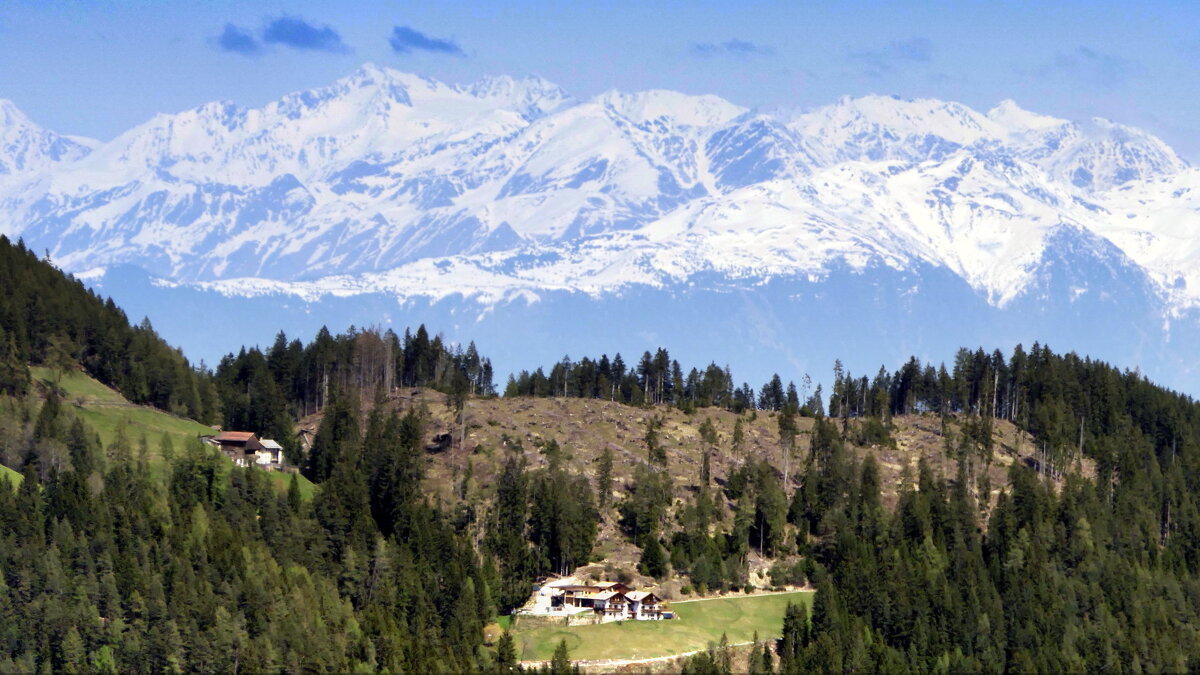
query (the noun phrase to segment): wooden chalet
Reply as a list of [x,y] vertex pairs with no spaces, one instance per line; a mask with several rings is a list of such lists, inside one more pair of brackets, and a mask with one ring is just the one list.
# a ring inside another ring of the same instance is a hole
[[216,448],[223,454],[228,457],[237,465],[243,467],[255,466],[268,470],[278,470],[295,471],[296,467],[288,466],[282,447],[279,443],[271,439],[260,439],[254,432],[225,431],[212,435],[200,435],[201,441]]
[[261,442],[257,435],[252,432],[232,431],[224,431],[212,437],[209,442],[216,446],[221,452],[231,459],[239,466],[253,466],[256,462],[258,453],[262,448]]

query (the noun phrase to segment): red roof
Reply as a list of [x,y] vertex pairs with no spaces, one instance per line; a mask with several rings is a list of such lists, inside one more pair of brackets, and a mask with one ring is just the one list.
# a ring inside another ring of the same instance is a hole
[[214,440],[218,442],[246,442],[256,435],[252,432],[226,431],[214,436]]

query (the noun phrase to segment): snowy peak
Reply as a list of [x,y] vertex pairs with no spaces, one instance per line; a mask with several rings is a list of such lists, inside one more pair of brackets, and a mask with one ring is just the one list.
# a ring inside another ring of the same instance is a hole
[[1098,118],[1078,123],[1026,111],[1011,100],[1005,100],[988,112],[987,117],[1008,131],[1006,141],[1016,153],[1040,166],[1056,178],[1085,193],[1099,192],[1120,187],[1134,181],[1147,181],[1176,174],[1187,168],[1187,164],[1159,139],[1143,131]]
[[764,115],[746,115],[715,131],[704,146],[711,174],[722,191],[744,187],[759,183],[808,175],[816,162],[803,145],[802,140],[777,119]]
[[[292,93],[259,109],[243,109],[229,102],[213,102],[173,115],[160,115],[114,140],[88,168],[123,166],[121,174],[131,181],[137,168],[196,182],[262,186],[287,173],[308,182],[341,171],[355,162],[393,160],[407,153],[428,153],[424,145],[447,147],[476,137],[478,142],[508,136],[568,101],[560,88],[540,79],[491,78],[467,87],[454,87],[432,79],[368,64],[328,86]],[[90,174],[69,184],[94,181]]]
[[666,90],[653,90],[629,94],[611,90],[596,97],[595,102],[638,124],[660,122],[693,127],[711,127],[723,124],[745,113],[746,109],[735,105],[719,97],[711,95],[694,96]]
[[39,129],[8,102],[0,105],[0,232],[21,234],[32,247],[49,249],[63,268],[75,271],[125,263],[145,265],[179,283],[256,278],[285,286],[337,278],[339,292],[471,293],[485,283],[490,297],[545,287],[600,294],[632,284],[665,285],[714,275],[751,283],[783,275],[819,276],[833,268],[933,266],[959,278],[994,305],[1012,302],[1037,284],[1056,232],[1066,228],[1109,243],[1146,273],[1172,307],[1200,307],[1200,173],[1150,134],[1100,119],[1077,123],[1029,112],[1006,100],[984,114],[955,102],[878,96],[853,98],[797,115],[750,111],[715,96],[695,96],[670,91],[610,92],[579,102],[542,78],[490,77],[459,86],[370,64],[327,86],[293,93],[256,109],[221,101],[154,118],[90,152],[86,144]]
[[1081,189],[1095,191],[1118,188],[1133,182],[1148,181],[1176,174],[1187,168],[1187,164],[1159,139],[1143,131],[1097,118],[1085,123],[1071,125],[1070,131],[1063,136],[1071,142],[1064,143],[1061,150],[1053,154],[1046,165],[1048,170]]
[[987,118],[1014,134],[1018,134],[1033,131],[1045,131],[1066,125],[1069,121],[1053,117],[1031,112],[1021,108],[1013,99],[1006,99],[988,111]]
[[819,139],[825,147],[825,158],[830,163],[859,160],[876,161],[887,160],[920,161],[943,158],[958,149],[998,135],[998,127],[988,118],[961,104],[930,99],[907,100],[897,97],[868,96],[859,98],[844,98],[838,103],[798,116],[788,126],[803,137]]
[[5,99],[0,99],[0,128],[6,129],[21,126],[35,126],[28,118],[11,100]]
[[471,85],[461,88],[463,92],[480,99],[496,101],[498,106],[519,110],[531,118],[539,117],[558,109],[571,100],[568,94],[558,86],[540,77],[517,79],[506,76],[487,76]]
[[94,141],[63,136],[43,128],[34,123],[9,100],[0,99],[0,181],[34,173],[47,169],[56,164],[76,160],[87,155],[96,144]]

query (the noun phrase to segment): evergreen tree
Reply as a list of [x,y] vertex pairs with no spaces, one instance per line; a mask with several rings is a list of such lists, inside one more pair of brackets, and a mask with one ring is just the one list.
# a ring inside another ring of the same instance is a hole
[[657,416],[647,417],[645,424],[645,433],[643,439],[647,448],[648,454],[648,460],[653,464],[661,465],[665,466],[667,459],[665,448],[662,447],[659,440],[659,432],[663,423],[663,419]]
[[573,665],[570,659],[569,652],[565,639],[560,641],[556,648],[549,665],[548,675],[578,675],[579,671],[578,667]]
[[501,635],[497,643],[496,672],[500,674],[506,674],[519,672],[519,667],[514,640],[510,632],[506,629]]
[[641,555],[638,566],[641,573],[658,579],[666,577],[668,570],[668,563],[666,554],[656,535],[651,532],[643,537]]
[[613,472],[613,455],[610,447],[606,445],[601,454],[597,470],[596,489],[598,500],[598,504],[601,509],[605,509],[609,504],[611,499]]

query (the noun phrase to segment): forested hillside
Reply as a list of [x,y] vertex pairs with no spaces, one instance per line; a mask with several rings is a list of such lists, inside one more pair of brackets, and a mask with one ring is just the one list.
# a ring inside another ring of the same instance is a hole
[[[351,329],[334,337],[323,327],[308,345],[279,333],[266,353],[257,348],[243,349],[220,360],[214,375],[225,427],[255,430],[282,441],[295,464],[305,463],[293,438],[294,420],[323,409],[341,392],[361,396],[363,392],[388,392],[398,387],[428,387],[451,394],[458,401],[469,395],[490,396],[493,392],[493,370],[490,360],[480,356],[473,342],[464,350],[458,345],[445,345],[439,335],[431,338],[423,325],[414,332],[406,331],[402,339],[391,330]],[[328,476],[327,469],[314,478],[322,479]]]
[[[205,372],[193,368],[182,354],[159,338],[147,320],[133,326],[120,308],[42,261],[21,242],[14,244],[0,234],[0,318],[0,393],[24,394],[30,382],[26,364],[37,363],[60,369],[79,365],[100,382],[115,388],[133,403],[150,405],[205,422],[219,420],[219,405]],[[196,321],[212,320],[198,315]]]
[[[404,334],[353,328],[335,337],[324,330],[308,345],[279,334],[269,349],[245,348],[223,359],[212,373],[193,367],[155,335],[22,248],[0,241],[0,271],[15,290],[0,301],[5,386],[0,398],[5,460],[24,475],[18,487],[0,474],[0,671],[278,671],[507,672],[515,659],[510,638],[487,645],[483,627],[523,602],[540,576],[582,568],[657,585],[665,596],[799,585],[816,587],[812,613],[791,611],[766,662],[788,674],[815,670],[976,671],[1190,670],[1200,666],[1200,407],[1189,397],[1159,388],[1135,373],[1038,345],[1005,353],[961,350],[945,365],[909,360],[865,378],[833,363],[830,391],[775,375],[757,388],[737,381],[725,366],[683,367],[661,348],[629,365],[618,355],[563,362],[513,375],[498,398],[489,361],[473,346],[449,345],[422,327]],[[203,446],[131,437],[119,424],[105,443],[55,381],[80,368],[134,400],[286,439],[304,474],[319,485],[307,499],[296,482],[283,494],[258,469],[239,469]],[[722,672],[726,659],[717,649],[688,661],[689,672]],[[295,426],[316,430],[307,452],[294,439]],[[31,379],[30,363],[49,377]]]
[[[81,378],[80,368],[133,400],[206,419],[255,424],[259,400],[243,401],[229,391],[230,380],[259,397],[258,382],[237,381],[240,374],[227,363],[218,388],[213,373],[191,368],[182,355],[166,346],[148,324],[132,327],[122,313],[20,246],[0,239],[0,278],[7,293],[0,301],[4,387],[0,394],[0,457],[23,474],[18,486],[0,471],[0,672],[286,672],[319,671],[462,672],[488,668],[492,658],[482,651],[483,625],[496,615],[490,589],[500,585],[494,569],[444,513],[421,495],[423,420],[417,415],[375,415],[367,425],[367,444],[341,445],[342,458],[313,498],[305,500],[296,476],[285,494],[259,469],[241,469],[195,441],[180,448],[170,437],[131,436],[137,425],[118,422],[103,443],[82,397],[67,397],[64,386]],[[333,392],[347,385],[331,367],[321,373]],[[277,426],[252,429],[292,433],[286,417],[276,415]],[[30,363],[39,364],[48,377],[32,379]],[[254,374],[252,350],[242,356]]]
[[42,482],[30,467],[18,489],[0,480],[0,669],[6,672],[62,671],[67,672],[241,672],[387,670],[394,672],[461,672],[479,667],[483,626],[494,614],[490,590],[498,581],[470,544],[438,509],[425,503],[419,491],[420,465],[402,459],[421,456],[419,421],[412,417],[379,419],[371,425],[373,446],[392,454],[373,457],[372,489],[357,492],[339,487],[339,480],[359,485],[343,465],[310,503],[302,501],[295,479],[287,495],[278,492],[262,470],[231,468],[223,458],[196,445],[178,454],[166,481],[156,478],[126,443],[104,449],[70,413],[51,414],[45,405],[34,426],[33,437],[68,445],[71,462]]

